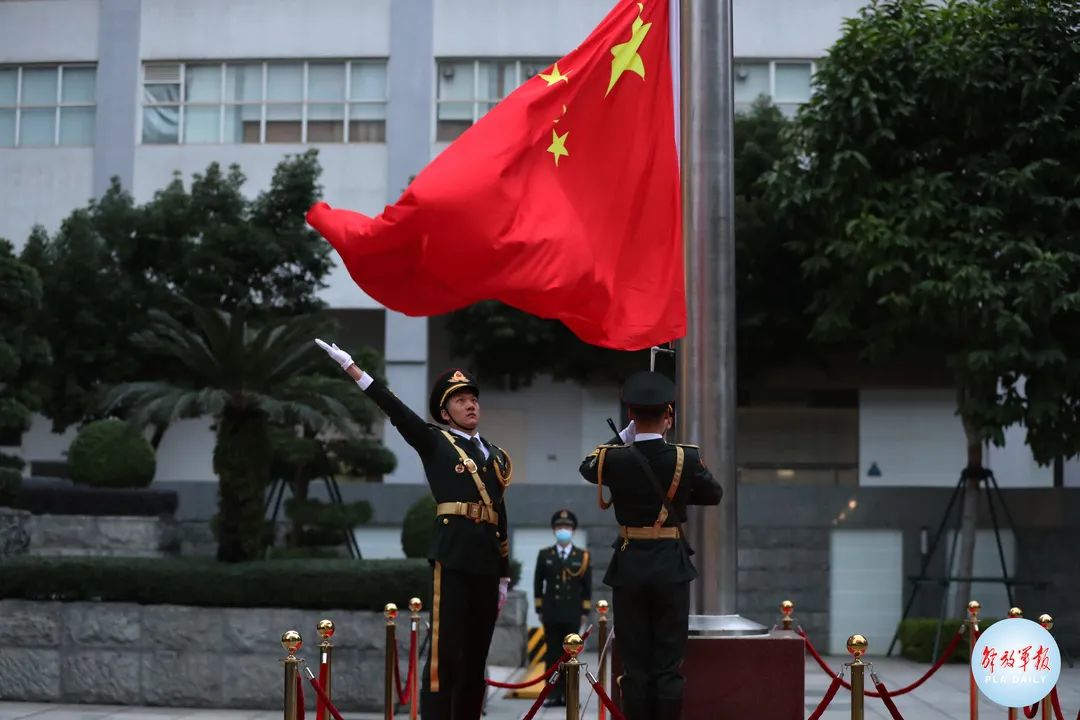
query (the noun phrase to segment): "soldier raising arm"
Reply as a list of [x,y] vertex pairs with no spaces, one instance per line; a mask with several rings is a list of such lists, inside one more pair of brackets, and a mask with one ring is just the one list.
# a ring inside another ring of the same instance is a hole
[[510,455],[478,434],[480,415],[479,388],[474,378],[461,368],[453,368],[441,374],[434,383],[428,408],[432,417],[446,426],[429,424],[398,399],[396,395],[357,366],[349,355],[334,345],[315,340],[387,415],[404,439],[418,452],[438,513],[427,557],[433,568],[431,618],[431,639],[422,682],[421,713],[425,720],[474,720],[481,715],[485,692],[485,664],[496,618],[505,600],[509,582],[509,548],[504,495],[512,480]]

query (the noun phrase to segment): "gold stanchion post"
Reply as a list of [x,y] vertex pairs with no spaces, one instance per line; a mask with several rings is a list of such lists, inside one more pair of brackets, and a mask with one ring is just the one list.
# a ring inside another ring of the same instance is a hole
[[[609,631],[608,619],[609,603],[605,600],[599,600],[596,605],[598,616],[599,657],[598,682],[603,689],[607,691],[606,673],[607,667],[607,659],[604,653],[608,641]],[[606,708],[603,702],[598,702],[598,720],[606,720]]]
[[[317,633],[321,639],[320,646],[320,664],[319,681],[327,698],[332,698],[332,657],[333,645],[331,639],[335,631],[335,627],[332,621],[328,619],[321,619],[317,625]],[[319,702],[320,711],[316,720],[330,720],[329,708]]]
[[298,669],[300,661],[295,654],[302,644],[302,638],[299,632],[294,630],[289,630],[281,635],[281,644],[287,653],[287,657],[283,660],[284,668],[284,720],[297,720],[297,694],[296,690],[298,675]]
[[[1041,716],[1042,720],[1053,720],[1052,702],[1049,695],[1042,700],[1041,709]],[[1054,627],[1053,617],[1048,614],[1043,614],[1039,616],[1038,622],[1043,628],[1049,632]]]
[[393,603],[387,603],[384,609],[384,615],[386,619],[385,654],[384,712],[384,720],[391,720],[394,716],[395,709],[394,664],[396,660],[396,618],[398,614],[398,607]]
[[565,684],[566,720],[579,720],[580,714],[579,708],[580,702],[580,672],[581,666],[577,658],[583,649],[583,641],[580,635],[572,633],[565,636],[563,643],[564,652],[569,653],[569,659],[561,665]]
[[[1008,618],[1022,618],[1022,610],[1018,607],[1012,607],[1008,612]],[[1018,708],[1008,708],[1008,720],[1018,720]]]
[[861,660],[868,646],[868,639],[859,633],[848,637],[847,648],[854,659],[850,664],[851,674],[851,720],[864,720],[864,672],[867,664]]
[[408,690],[410,701],[410,720],[417,720],[419,703],[419,685],[418,642],[413,642],[412,638],[418,638],[419,626],[421,617],[422,601],[417,596],[410,599],[411,623],[411,629],[412,637],[410,641],[410,652],[411,684]]
[[978,720],[978,707],[979,691],[975,679],[974,673],[971,669],[971,661],[977,640],[979,615],[982,604],[975,600],[971,600],[968,604],[969,654],[969,714],[970,720]]
[[782,629],[788,631],[792,630],[793,620],[792,615],[795,606],[792,600],[785,600],[780,604],[780,608],[782,615]]

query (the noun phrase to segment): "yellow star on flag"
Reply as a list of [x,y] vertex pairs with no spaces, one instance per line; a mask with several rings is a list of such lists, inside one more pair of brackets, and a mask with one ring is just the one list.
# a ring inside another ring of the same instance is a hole
[[559,69],[556,62],[553,66],[551,73],[545,74],[540,72],[539,77],[546,81],[549,87],[560,81],[568,84],[568,74],[562,74]]
[[559,163],[560,156],[569,156],[569,153],[565,146],[569,131],[560,136],[553,128],[552,133],[552,144],[547,148],[547,152],[553,153],[556,168]]
[[615,45],[611,50],[613,57],[610,81],[605,96],[606,97],[624,72],[630,71],[645,79],[645,68],[641,57],[637,52],[653,23],[644,23],[640,14],[643,10],[643,4],[638,2],[639,14],[632,24],[631,38],[628,42]]

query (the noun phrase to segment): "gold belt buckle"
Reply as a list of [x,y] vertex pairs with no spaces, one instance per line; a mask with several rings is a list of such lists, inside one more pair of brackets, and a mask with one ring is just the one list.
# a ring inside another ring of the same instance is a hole
[[473,523],[479,524],[482,520],[482,508],[480,505],[473,503],[466,503],[467,512],[467,516],[475,522]]

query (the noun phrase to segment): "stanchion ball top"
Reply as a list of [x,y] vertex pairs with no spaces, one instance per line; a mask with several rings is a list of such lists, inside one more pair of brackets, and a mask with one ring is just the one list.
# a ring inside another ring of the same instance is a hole
[[420,612],[423,606],[421,601],[419,597],[414,597],[410,599],[409,605],[411,612]]
[[317,625],[317,634],[324,640],[328,640],[334,635],[335,629],[334,623],[329,619],[321,619]]
[[583,641],[580,635],[572,633],[565,636],[563,643],[563,648],[565,652],[575,657],[583,651]]
[[968,604],[968,612],[973,615],[977,614],[981,609],[981,603],[976,600],[971,600]]
[[302,638],[300,633],[295,630],[288,630],[281,635],[281,645],[291,656],[302,646]]
[[1052,616],[1048,614],[1041,614],[1038,620],[1040,625],[1048,631],[1052,629],[1054,625],[1054,620]]
[[608,612],[609,608],[609,604],[607,600],[599,600],[596,605],[597,610],[599,614],[604,615]]
[[1012,607],[1008,612],[1008,616],[1011,618],[1021,618],[1023,614],[1021,608],[1017,607]]
[[392,621],[397,618],[398,613],[398,609],[395,603],[387,603],[384,608],[384,615],[388,621]]
[[849,637],[847,641],[847,651],[857,659],[864,655],[868,646],[868,641],[866,637],[860,634],[854,634]]
[[780,605],[780,610],[785,616],[789,616],[793,611],[795,606],[792,600],[784,600]]

